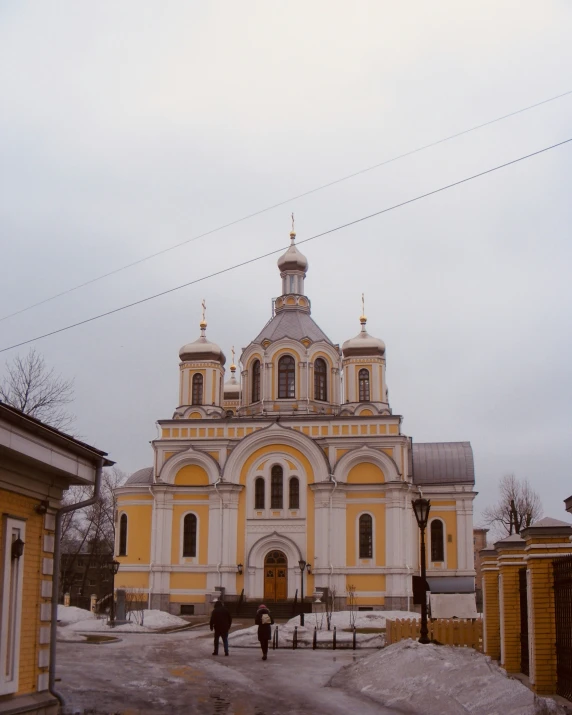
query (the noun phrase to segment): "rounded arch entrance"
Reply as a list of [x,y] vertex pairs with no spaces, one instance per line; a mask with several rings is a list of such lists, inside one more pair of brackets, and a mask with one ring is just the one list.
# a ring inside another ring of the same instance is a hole
[[286,598],[292,599],[299,584],[300,572],[297,564],[302,557],[303,539],[303,533],[296,534],[294,539],[274,531],[259,538],[248,549],[246,564],[245,593],[248,598],[263,599],[265,592],[266,556],[275,551],[282,552],[286,559],[285,569],[287,581],[286,588]]
[[286,554],[282,551],[277,549],[272,549],[266,553],[264,561],[264,600],[274,602],[287,600],[288,596],[288,562]]

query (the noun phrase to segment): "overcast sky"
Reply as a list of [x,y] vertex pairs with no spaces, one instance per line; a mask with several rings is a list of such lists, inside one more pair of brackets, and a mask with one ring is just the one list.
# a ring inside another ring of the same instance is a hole
[[[1,251],[0,317],[148,255],[356,171],[486,121],[572,89],[572,4],[567,0],[502,0],[410,2],[369,1],[153,2],[4,2],[0,4],[0,229]],[[404,418],[403,431],[418,441],[471,440],[476,464],[477,513],[495,498],[498,479],[508,471],[527,479],[541,493],[545,514],[568,521],[562,500],[572,494],[571,259],[572,144],[303,245],[310,264],[306,285],[315,320],[335,343],[357,334],[364,291],[369,332],[386,342],[390,404]],[[288,245],[291,211],[300,240],[572,136],[571,95],[269,211],[0,323],[0,349]],[[178,349],[199,335],[200,299],[208,301],[208,336],[226,351],[247,346],[270,317],[271,297],[280,293],[276,256],[33,344],[60,373],[75,380],[77,431],[129,472],[151,464],[156,419],[171,417],[178,399]],[[27,351],[29,346],[0,354],[1,363]]]

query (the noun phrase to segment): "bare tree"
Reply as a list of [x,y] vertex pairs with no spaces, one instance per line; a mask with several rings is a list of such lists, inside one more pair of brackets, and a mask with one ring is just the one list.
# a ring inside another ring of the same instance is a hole
[[519,533],[541,517],[543,512],[540,497],[531,487],[528,480],[520,480],[513,474],[509,474],[502,477],[499,483],[500,497],[497,503],[483,511],[483,519],[486,524],[496,529],[504,537]]
[[75,418],[65,410],[65,406],[73,401],[73,380],[67,380],[56,374],[53,368],[48,368],[41,354],[32,348],[25,357],[16,356],[13,361],[6,363],[6,374],[0,383],[0,399],[7,404],[58,429],[63,430],[69,429]]
[[[85,568],[82,573],[83,579],[81,586],[82,593],[86,588],[86,581],[90,567],[113,555],[115,540],[115,522],[116,500],[114,491],[127,477],[120,469],[113,467],[103,470],[100,494],[98,500],[92,505],[65,515],[62,525],[62,547],[61,580],[62,594],[70,589],[76,571],[77,559],[81,556],[84,562]],[[63,503],[74,503],[88,498],[92,489],[84,487],[74,487],[67,491]]]

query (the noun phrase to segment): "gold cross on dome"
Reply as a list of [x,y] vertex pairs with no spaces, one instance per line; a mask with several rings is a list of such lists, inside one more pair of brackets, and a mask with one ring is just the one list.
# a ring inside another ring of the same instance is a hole
[[232,358],[232,364],[234,364],[235,360],[235,350],[234,345],[231,350]]
[[362,315],[365,315],[365,302],[364,293],[362,293]]
[[201,304],[202,308],[202,321],[204,322],[206,319],[206,303],[205,299],[203,299]]
[[295,228],[295,220],[293,211],[291,215],[292,223],[292,232],[294,232]]

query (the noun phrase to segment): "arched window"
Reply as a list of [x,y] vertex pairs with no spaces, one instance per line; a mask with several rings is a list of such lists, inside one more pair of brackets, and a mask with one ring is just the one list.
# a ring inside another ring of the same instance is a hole
[[255,360],[252,367],[252,403],[260,401],[260,360]]
[[125,513],[120,516],[119,541],[119,545],[118,556],[127,556],[127,541],[128,519]]
[[272,467],[271,474],[271,509],[283,509],[283,471],[282,466],[276,465]]
[[265,509],[265,481],[262,477],[258,477],[255,481],[255,502],[254,509]]
[[193,375],[192,384],[192,405],[203,405],[203,377],[201,373],[197,373]]
[[363,558],[365,559],[372,558],[373,554],[373,523],[371,515],[367,514],[362,514],[359,519],[359,558]]
[[370,400],[370,375],[368,370],[364,368],[361,368],[358,374],[359,386],[359,401],[361,402]]
[[292,477],[289,482],[289,509],[300,509],[299,505],[300,501],[299,496],[299,479],[296,477]]
[[183,527],[183,557],[196,557],[197,545],[197,518],[195,514],[186,514],[184,518]]
[[318,358],[314,364],[314,400],[325,401],[327,400],[327,365],[324,359]]
[[431,553],[431,562],[444,562],[444,535],[443,522],[439,519],[435,519],[431,522],[430,529]]
[[293,356],[285,355],[278,361],[278,398],[281,399],[295,398],[295,362]]

